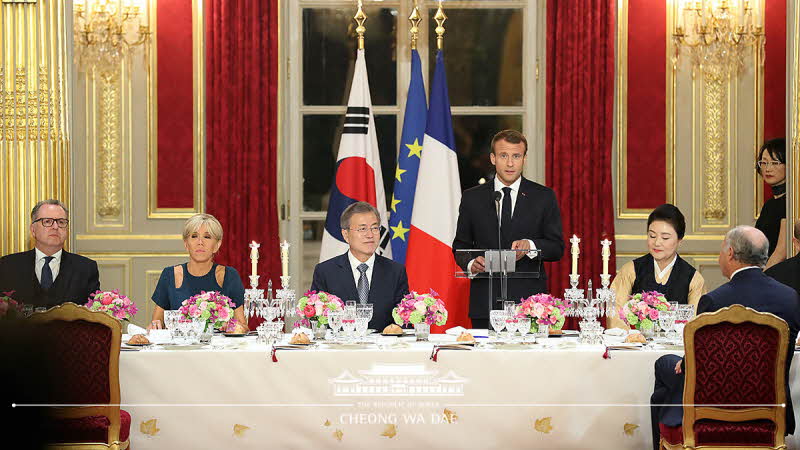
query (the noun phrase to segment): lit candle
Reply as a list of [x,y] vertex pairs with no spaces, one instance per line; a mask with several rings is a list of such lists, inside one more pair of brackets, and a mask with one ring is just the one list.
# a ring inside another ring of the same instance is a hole
[[253,240],[249,245],[251,249],[250,255],[251,263],[251,275],[256,276],[257,274],[257,267],[259,256],[258,248],[261,246]]
[[684,9],[684,5],[682,0],[678,2],[677,23],[677,29],[679,32],[683,32],[684,24],[684,15],[683,13]]
[[753,18],[754,26],[759,29],[762,27],[761,14],[761,2],[758,0],[753,0],[752,10],[753,12]]
[[282,274],[284,276],[288,276],[288,269],[289,265],[288,252],[290,244],[285,240],[280,244],[281,250]]
[[609,273],[608,268],[610,256],[611,255],[610,248],[611,242],[607,239],[603,239],[601,242],[602,248],[602,252],[601,252],[603,264],[603,270],[602,275],[608,275]]
[[579,247],[580,239],[574,234],[570,240],[572,245],[571,249],[572,261],[571,275],[577,275],[578,273],[577,266],[578,268],[578,256],[580,252]]

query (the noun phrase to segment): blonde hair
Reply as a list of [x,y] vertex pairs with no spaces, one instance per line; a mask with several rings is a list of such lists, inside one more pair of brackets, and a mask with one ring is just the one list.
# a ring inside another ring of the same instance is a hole
[[207,232],[215,239],[221,241],[223,237],[223,228],[219,221],[213,216],[209,214],[196,214],[187,220],[184,225],[183,234],[183,240],[187,240],[192,233],[195,232],[205,224]]

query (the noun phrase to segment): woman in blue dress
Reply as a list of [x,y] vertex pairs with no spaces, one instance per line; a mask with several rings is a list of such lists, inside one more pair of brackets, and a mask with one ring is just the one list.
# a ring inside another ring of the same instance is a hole
[[235,306],[234,317],[238,324],[246,326],[243,310],[244,298],[244,287],[237,271],[233,267],[217,265],[213,260],[221,245],[223,236],[222,226],[214,216],[207,214],[196,214],[184,224],[183,237],[184,245],[189,255],[189,262],[164,268],[152,297],[155,307],[149,328],[160,328],[164,322],[164,310],[178,310],[183,301],[202,292],[217,291],[231,299]]

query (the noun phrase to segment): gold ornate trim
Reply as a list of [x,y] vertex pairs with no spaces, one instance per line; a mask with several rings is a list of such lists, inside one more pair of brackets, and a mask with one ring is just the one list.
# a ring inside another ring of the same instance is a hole
[[121,234],[77,234],[75,237],[76,240],[147,240],[170,240],[179,241],[183,239],[182,235],[165,234],[161,235],[153,235]]
[[204,5],[203,0],[192,0],[193,70],[193,96],[194,100],[193,115],[193,208],[159,208],[157,204],[158,170],[158,119],[157,96],[158,89],[157,68],[157,41],[158,37],[157,22],[157,0],[149,0],[149,24],[153,37],[147,72],[148,136],[148,218],[163,219],[184,219],[205,210],[205,100],[205,60]]
[[[628,95],[627,91],[628,79],[628,12],[629,0],[618,1],[616,28],[616,77],[615,116],[617,134],[615,149],[617,157],[616,198],[616,219],[646,219],[651,212],[650,208],[628,208],[627,203],[627,143]],[[665,184],[666,202],[672,203],[675,196],[675,180],[674,161],[675,157],[674,138],[676,78],[671,66],[670,53],[671,40],[666,38],[666,58],[665,62],[669,78],[666,84],[666,97],[667,109],[665,125],[666,129],[665,156],[666,165],[665,176]],[[667,26],[668,30],[673,19],[673,10],[667,6]]]
[[101,130],[98,162],[101,175],[98,181],[96,194],[98,201],[97,214],[103,218],[117,218],[120,214],[120,201],[119,197],[120,183],[120,170],[119,166],[120,152],[120,90],[118,69],[101,74],[101,95],[99,109],[102,131]]
[[[792,230],[796,221],[800,220],[800,6],[795,2],[787,2],[787,14],[789,18],[787,29],[787,37],[790,41],[787,49],[790,53],[789,63],[787,67],[789,79],[787,97],[787,128],[790,138],[789,146],[791,150],[789,161],[787,185],[792,187],[787,194],[787,230]],[[791,240],[791,233],[786,233],[787,255],[795,255]]]
[[713,75],[704,72],[703,109],[704,121],[703,172],[703,217],[707,220],[723,220],[728,214],[725,198],[727,191],[727,166],[725,138],[727,131],[726,123],[727,119],[724,110],[727,100],[725,85],[726,78],[720,75]]
[[[691,235],[685,235],[683,241],[717,241],[721,242],[725,236],[724,234],[695,234]],[[615,240],[622,241],[629,240],[640,241],[644,242],[647,238],[647,235],[621,234],[615,234]]]

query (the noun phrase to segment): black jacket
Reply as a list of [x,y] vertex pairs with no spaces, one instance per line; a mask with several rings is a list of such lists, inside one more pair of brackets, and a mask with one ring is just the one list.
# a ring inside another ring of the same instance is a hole
[[27,304],[48,307],[70,302],[85,304],[90,294],[100,289],[98,268],[96,262],[88,258],[66,251],[62,252],[58,275],[50,289],[43,290],[35,274],[35,249],[28,251],[6,255],[0,259],[0,292],[15,291],[13,298]]

